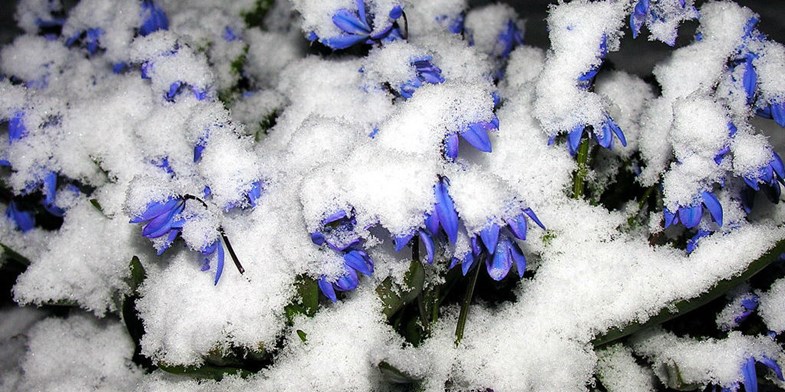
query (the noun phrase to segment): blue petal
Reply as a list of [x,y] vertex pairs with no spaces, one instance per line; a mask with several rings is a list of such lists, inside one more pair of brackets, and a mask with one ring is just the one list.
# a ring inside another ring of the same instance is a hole
[[722,227],[723,221],[723,214],[722,207],[718,199],[710,192],[705,192],[705,191],[701,193],[703,201],[703,203],[709,211],[711,216],[718,225]]
[[403,11],[401,6],[394,6],[388,14],[389,18],[394,20],[399,18],[403,15]]
[[518,245],[513,242],[509,249],[510,254],[515,264],[517,272],[518,272],[519,278],[523,278],[524,274],[526,270],[526,266],[527,264],[525,256],[521,250]]
[[454,206],[453,201],[449,195],[447,185],[442,178],[435,186],[435,194],[436,198],[435,211],[438,217],[440,223],[447,235],[449,242],[454,244],[457,240],[458,226],[458,215]]
[[315,231],[317,232],[310,233],[310,237],[313,243],[319,246],[323,245],[326,241],[325,237],[323,233],[319,231]]
[[261,181],[257,180],[257,181],[253,182],[251,188],[246,195],[250,205],[254,208],[257,204],[257,202],[261,197],[263,188]]
[[619,140],[622,145],[626,147],[627,146],[627,142],[626,138],[624,134],[618,125],[611,117],[607,117],[605,124],[606,125],[610,128],[613,133]]
[[367,276],[371,276],[373,273],[373,265],[371,261],[369,256],[363,251],[357,250],[352,250],[343,255],[346,266],[350,267]]
[[181,199],[180,202],[171,210],[156,217],[148,222],[143,229],[142,235],[148,238],[156,238],[167,234],[174,224],[173,217],[184,210],[184,204]]
[[667,228],[671,226],[673,224],[677,222],[676,215],[677,214],[672,213],[668,208],[664,208],[663,212],[664,214],[664,227]]
[[180,230],[171,230],[169,233],[167,238],[165,242],[158,248],[157,252],[156,252],[158,256],[161,256],[164,252],[170,248],[174,241],[180,233]]
[[450,270],[456,266],[459,262],[460,261],[457,257],[453,257],[451,260],[451,262],[448,268],[448,270]]
[[334,24],[343,31],[349,34],[367,37],[370,34],[371,30],[369,26],[361,20],[355,12],[344,9],[339,9],[332,18]]
[[485,152],[492,152],[492,147],[486,128],[480,123],[474,123],[468,125],[460,134],[461,137],[478,150]]
[[472,252],[474,256],[479,256],[482,250],[479,243],[478,236],[472,236],[470,240],[470,245]]
[[776,123],[782,127],[785,127],[785,103],[780,102],[778,103],[771,103],[771,114]]
[[326,278],[323,276],[318,279],[318,285],[322,293],[333,302],[337,302],[337,297],[334,289],[332,283],[326,281]]
[[531,208],[526,208],[525,210],[524,208],[524,213],[530,217],[538,226],[544,230],[546,230],[545,226],[543,224]]
[[[358,9],[357,13],[361,19],[362,24],[366,25],[364,26],[369,26],[366,15],[366,11],[365,7],[364,0],[356,0],[357,7]],[[369,30],[370,32],[370,27]]]
[[18,209],[15,202],[12,200],[8,205],[6,211],[6,216],[12,220],[20,231],[26,232],[34,228],[35,224],[35,219],[34,214],[30,211],[23,211]]
[[89,54],[94,54],[97,52],[99,43],[100,37],[103,33],[103,30],[99,28],[91,28],[86,30],[86,47]]
[[499,235],[500,228],[497,224],[493,223],[491,225],[485,228],[480,231],[480,236],[489,254],[492,254],[495,250],[497,246]]
[[755,368],[755,362],[753,358],[749,357],[745,362],[742,368],[743,382],[746,392],[757,392],[758,388],[757,380],[757,376]]
[[649,8],[649,0],[639,0],[636,4],[634,8],[633,12],[630,17],[630,25],[632,32],[633,38],[637,38],[640,32],[640,30],[645,21],[648,14]]
[[24,123],[24,112],[18,110],[9,120],[8,126],[9,134],[9,142],[11,143],[20,139],[26,136],[27,132],[26,127]]
[[773,170],[777,174],[779,182],[785,179],[785,166],[780,156],[775,152],[773,152],[772,159],[769,164]]
[[449,133],[445,138],[445,150],[444,155],[448,160],[453,161],[457,158],[459,151],[459,138],[457,133]]
[[335,288],[341,291],[349,291],[355,289],[359,284],[359,278],[354,269],[350,268],[346,270],[345,274],[338,279],[334,284]]
[[54,205],[55,201],[57,185],[57,177],[56,173],[50,171],[44,176],[43,181],[44,205]]
[[410,242],[414,235],[413,233],[409,233],[409,234],[400,235],[393,237],[395,252],[399,252]]
[[782,369],[780,367],[776,361],[768,357],[764,356],[758,361],[761,363],[770,368],[775,374],[779,380],[784,381],[785,381],[785,377],[783,377]]
[[520,214],[513,218],[505,220],[510,230],[516,238],[522,240],[526,240],[527,228],[527,222],[525,214]]
[[329,215],[325,218],[322,221],[322,225],[327,225],[334,222],[347,217],[347,214],[345,210],[339,210]]
[[747,98],[747,103],[752,103],[755,93],[757,85],[757,74],[753,64],[754,55],[750,53],[746,57],[744,65],[743,84]]
[[426,213],[425,218],[425,224],[426,228],[432,236],[438,235],[439,231],[440,223],[437,212],[435,211],[432,213]]
[[161,202],[157,201],[149,203],[146,210],[139,216],[131,219],[129,223],[138,223],[148,221],[164,213],[171,211],[181,200],[175,198],[171,198],[165,202]]
[[510,245],[508,241],[503,241],[498,243],[492,258],[490,257],[486,258],[486,266],[488,274],[493,280],[500,281],[507,275],[512,265],[512,258],[509,249]]
[[613,135],[611,130],[608,124],[608,122],[604,122],[600,128],[601,132],[594,132],[596,139],[599,145],[607,149],[611,148],[613,140]]
[[682,207],[678,210],[680,222],[687,228],[692,228],[696,226],[700,223],[702,215],[703,210],[700,204],[688,207]]
[[352,35],[349,34],[345,35],[341,35],[329,38],[323,39],[321,41],[323,44],[333,49],[345,49],[366,40],[367,36],[357,35]]
[[419,237],[425,247],[426,251],[426,259],[428,264],[432,264],[434,259],[434,242],[431,236],[424,230],[419,230]]
[[216,253],[217,255],[217,259],[216,274],[214,280],[214,285],[218,285],[217,284],[222,274],[224,266],[224,258],[225,258],[223,246],[216,240],[216,244],[218,244]]
[[463,276],[466,276],[471,269],[474,264],[475,260],[475,258],[473,254],[473,252],[467,252],[467,253],[463,258],[461,266]]
[[158,30],[168,30],[169,24],[168,18],[163,10],[154,4],[153,0],[144,0],[142,3],[142,12],[143,22],[139,29],[139,34],[142,36],[146,36]]
[[567,135],[568,143],[568,148],[571,155],[575,155],[581,142],[581,138],[583,134],[584,129],[583,125],[579,124],[574,127]]

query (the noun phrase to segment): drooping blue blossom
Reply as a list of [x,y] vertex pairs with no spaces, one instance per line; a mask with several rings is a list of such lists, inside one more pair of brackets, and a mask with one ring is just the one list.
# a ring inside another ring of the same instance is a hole
[[[742,380],[746,392],[757,392],[758,390],[757,375],[755,367],[756,362],[755,358],[751,356],[746,359],[741,369],[743,379]],[[762,364],[771,369],[775,373],[776,377],[782,381],[785,381],[780,367],[774,359],[763,356],[757,362]]]
[[595,129],[590,130],[582,124],[576,125],[567,135],[568,149],[571,155],[576,155],[584,133],[588,131],[591,137],[601,146],[607,149],[611,149],[613,145],[614,135],[624,147],[627,145],[626,137],[618,125],[610,116],[606,115],[605,121],[600,126],[599,132]]
[[210,262],[213,257],[215,257],[217,262],[216,265],[216,272],[214,280],[214,285],[217,285],[223,271],[225,258],[224,250],[220,240],[216,240],[199,251],[203,257],[203,261],[201,269],[202,271],[206,271],[210,269]]
[[400,6],[394,6],[388,13],[388,23],[375,32],[374,26],[368,21],[373,20],[373,15],[367,12],[366,6],[364,0],[356,0],[357,10],[340,9],[333,15],[332,20],[334,24],[342,31],[339,35],[331,37],[320,37],[313,32],[308,33],[308,40],[313,41],[318,40],[327,46],[333,49],[345,49],[354,45],[362,43],[371,44],[384,41],[388,41],[400,38],[401,35],[397,28],[393,26],[395,20],[401,17],[403,11]]
[[498,130],[499,124],[498,117],[494,116],[490,121],[483,121],[467,124],[463,129],[458,132],[448,134],[445,139],[445,158],[451,161],[455,160],[459,153],[459,149],[460,141],[458,136],[477,150],[484,152],[492,152],[492,146],[489,135],[490,131]]
[[594,79],[599,71],[604,60],[608,53],[607,44],[607,36],[603,35],[600,42],[599,49],[600,53],[599,56],[600,62],[591,66],[588,70],[583,73],[578,77],[577,82],[578,87],[582,89],[587,90],[593,85]]
[[638,0],[636,4],[630,17],[630,26],[632,33],[633,38],[637,38],[643,25],[648,17],[650,5],[649,0]]
[[334,281],[330,281],[326,276],[321,276],[318,281],[318,286],[323,294],[333,302],[337,302],[337,296],[336,291],[344,292],[354,290],[359,284],[359,279],[358,272],[369,277],[373,274],[373,262],[366,252],[359,250],[350,250],[343,255],[344,265],[344,273]]
[[399,92],[402,97],[406,99],[410,99],[416,89],[424,85],[424,83],[437,84],[443,83],[445,80],[441,74],[441,69],[435,66],[432,62],[432,56],[424,56],[422,57],[411,61],[411,65],[415,68],[415,76],[414,78],[403,83],[399,87]]
[[688,229],[693,228],[699,225],[701,221],[704,207],[708,210],[713,221],[722,227],[723,222],[723,213],[721,204],[715,195],[712,192],[704,191],[700,195],[700,201],[692,205],[686,206],[679,206],[676,212],[672,212],[668,208],[664,208],[665,228],[675,224],[681,223]]
[[712,233],[711,231],[699,228],[693,237],[688,240],[686,246],[686,254],[690,254],[697,248],[698,244],[701,239],[706,237]]
[[142,36],[146,36],[156,31],[163,30],[168,30],[169,26],[168,18],[163,10],[151,0],[143,0],[141,6],[141,11],[142,23],[139,28],[139,34]]
[[458,257],[454,257],[451,263],[450,269],[460,263],[464,277],[470,271],[476,261],[482,254],[486,255],[485,259],[487,272],[491,278],[498,281],[504,279],[514,264],[521,279],[526,270],[526,258],[515,239],[525,240],[528,228],[527,218],[532,220],[539,226],[545,230],[545,227],[531,208],[526,208],[516,216],[504,219],[505,225],[501,226],[495,223],[491,223],[480,231],[479,235],[471,237],[471,246],[469,251]]
[[164,201],[154,201],[149,203],[144,211],[139,215],[131,219],[129,223],[139,223],[143,224],[142,236],[152,239],[166,236],[167,238],[163,246],[157,250],[159,255],[169,248],[181,231],[185,221],[181,215],[185,208],[185,198],[179,197],[170,197]]
[[355,231],[356,220],[352,213],[348,213],[344,210],[338,210],[322,220],[320,228],[311,233],[311,239],[313,243],[319,246],[326,245],[331,249],[338,252],[344,251],[349,248],[360,244],[362,239]]
[[6,217],[13,221],[17,229],[23,232],[27,232],[35,227],[35,217],[32,211],[23,210],[19,209],[19,208],[14,200],[11,200],[8,205],[5,212],[6,213]]
[[769,192],[773,192],[774,200],[778,200],[781,191],[780,184],[785,184],[785,166],[781,158],[776,152],[772,151],[772,156],[768,164],[758,169],[758,171],[743,177],[744,181],[748,186],[756,191],[761,190],[761,185],[765,185],[768,189]]

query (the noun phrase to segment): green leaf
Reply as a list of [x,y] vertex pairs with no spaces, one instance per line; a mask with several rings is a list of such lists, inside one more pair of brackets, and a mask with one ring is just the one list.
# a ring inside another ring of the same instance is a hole
[[290,304],[285,307],[285,314],[288,322],[291,324],[297,315],[304,315],[308,317],[313,317],[318,310],[319,292],[317,282],[313,279],[303,275],[304,276],[298,276],[295,282],[295,285],[298,296],[293,303]]
[[176,366],[159,363],[158,366],[161,370],[174,374],[187,376],[199,379],[211,379],[219,381],[228,375],[238,374],[242,377],[247,377],[253,373],[243,369],[231,367],[221,367],[205,365],[197,367],[195,366]]
[[30,260],[23,256],[4,244],[0,243],[0,247],[3,249],[2,258],[8,260],[14,261],[20,264],[26,268],[31,264]]
[[274,3],[274,0],[258,0],[255,4],[253,9],[249,11],[242,14],[244,20],[247,27],[263,27],[263,20],[266,15]]
[[301,340],[303,343],[307,342],[307,334],[303,331],[298,329],[296,332],[298,336]]
[[704,294],[695,298],[676,302],[673,306],[666,306],[659,313],[643,323],[633,323],[620,328],[612,328],[604,334],[594,339],[593,343],[596,348],[603,347],[619,340],[643,329],[663,323],[700,307],[723,295],[743,282],[751,278],[770,264],[779,259],[780,255],[785,253],[785,239],[778,242],[760,258],[754,261],[738,276],[720,281]]
[[134,292],[136,292],[146,278],[146,272],[138,257],[134,255],[130,263],[131,277],[129,285]]
[[421,262],[413,259],[404,279],[407,289],[404,290],[394,284],[391,278],[385,279],[376,289],[377,294],[383,302],[383,312],[389,319],[406,304],[416,300],[423,289],[425,278],[425,272]]
[[398,369],[387,362],[383,361],[377,365],[382,374],[382,379],[388,383],[399,384],[410,384],[415,383],[421,380],[423,378],[418,378],[408,374]]

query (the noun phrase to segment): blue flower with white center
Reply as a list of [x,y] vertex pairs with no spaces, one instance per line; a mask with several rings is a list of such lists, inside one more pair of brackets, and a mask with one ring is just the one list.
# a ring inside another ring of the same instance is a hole
[[35,217],[32,211],[23,210],[19,209],[19,208],[14,200],[11,200],[6,209],[6,217],[13,221],[17,229],[22,232],[27,232],[35,227]]
[[154,32],[161,30],[168,30],[169,26],[169,21],[164,11],[151,0],[143,0],[141,6],[142,25],[139,28],[139,34],[142,36],[146,36]]
[[215,257],[217,262],[216,268],[216,272],[214,280],[214,285],[217,285],[223,271],[225,256],[223,247],[219,240],[217,240],[200,250],[200,252],[203,256],[203,263],[201,269],[202,271],[206,271],[210,270],[210,262],[213,257]]
[[444,154],[447,159],[452,161],[458,157],[460,140],[458,136],[476,149],[483,152],[492,152],[492,146],[488,132],[498,130],[499,124],[498,117],[494,116],[490,121],[483,121],[467,124],[461,131],[451,133],[446,136],[444,144],[445,148]]
[[180,233],[185,222],[181,215],[185,208],[185,199],[179,196],[169,198],[164,201],[156,201],[148,203],[146,209],[139,215],[131,219],[129,223],[140,223],[144,225],[142,232],[142,236],[152,239],[167,236],[164,245],[159,248],[157,254],[161,255],[164,251],[168,249]]
[[360,43],[372,44],[397,39],[401,37],[397,27],[394,27],[394,22],[403,15],[403,9],[399,6],[394,6],[388,13],[388,23],[376,32],[369,19],[373,20],[373,15],[367,12],[364,0],[356,0],[357,10],[341,9],[334,14],[332,18],[333,23],[342,31],[340,35],[329,37],[319,37],[314,32],[309,33],[308,38],[311,41],[318,40],[327,46],[333,49],[344,49]]
[[359,284],[359,279],[358,272],[369,277],[373,274],[373,262],[365,251],[353,249],[347,252],[343,255],[344,265],[344,273],[336,279],[332,281],[325,276],[321,276],[317,282],[321,292],[333,302],[337,302],[337,296],[336,291],[344,292],[354,290]]
[[415,77],[412,79],[403,83],[399,87],[399,93],[403,98],[407,99],[411,98],[415,90],[420,87],[425,83],[436,84],[440,84],[446,81],[441,74],[441,69],[437,67],[431,62],[433,56],[425,56],[420,58],[412,60],[411,64],[415,69]]
[[[572,156],[576,155],[583,136],[584,132],[589,132],[590,136],[601,146],[607,149],[611,149],[613,145],[614,135],[624,147],[627,145],[626,137],[620,128],[610,116],[606,115],[605,121],[600,126],[600,132],[593,128],[590,130],[585,126],[581,124],[575,126],[567,135],[567,143],[569,151]],[[552,139],[549,143],[553,143]]]
[[709,191],[705,191],[700,193],[700,201],[688,206],[679,206],[676,212],[673,212],[667,208],[664,208],[665,228],[680,223],[689,229],[693,228],[699,225],[702,219],[704,206],[708,210],[712,219],[717,225],[722,226],[723,222],[723,213],[721,204],[715,195]]

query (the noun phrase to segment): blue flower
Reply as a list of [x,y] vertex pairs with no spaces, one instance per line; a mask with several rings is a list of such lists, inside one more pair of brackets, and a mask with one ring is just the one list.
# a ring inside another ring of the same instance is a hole
[[[601,146],[607,149],[611,149],[613,144],[614,135],[618,138],[623,147],[627,145],[626,138],[620,128],[610,116],[606,115],[605,121],[600,126],[600,132],[598,132],[594,129],[590,131],[591,137]],[[571,155],[576,155],[583,135],[588,128],[581,124],[578,124],[567,134],[568,148]]]
[[688,240],[686,246],[686,254],[690,254],[697,248],[698,244],[701,239],[706,237],[712,233],[711,231],[703,229],[698,229],[695,235]]
[[523,45],[523,34],[515,22],[511,19],[509,19],[505,30],[500,33],[497,39],[496,47],[494,51],[497,56],[504,59],[508,58],[511,52],[518,46]]
[[327,276],[321,276],[317,282],[321,292],[333,302],[337,301],[336,291],[350,291],[356,288],[359,284],[359,279],[358,272],[367,276],[371,276],[373,272],[373,263],[367,253],[361,250],[351,250],[343,255],[344,265],[344,273],[334,281],[328,281]]
[[778,194],[780,189],[780,184],[785,182],[785,166],[780,156],[776,152],[772,151],[772,156],[768,164],[762,167],[755,173],[744,176],[743,178],[746,184],[751,188],[757,191],[761,189],[760,185],[762,184],[766,185]]
[[163,30],[168,30],[169,22],[165,12],[151,0],[143,0],[141,6],[142,25],[139,28],[139,34],[142,36],[146,36],[156,31]]
[[81,39],[84,39],[84,43],[89,55],[96,54],[99,48],[101,36],[104,34],[104,30],[98,26],[94,28],[89,28],[84,31],[79,31],[74,34],[66,40],[65,45],[70,47],[71,46]]
[[701,192],[701,201],[693,205],[687,206],[679,206],[675,213],[664,207],[665,229],[675,224],[681,223],[688,229],[696,227],[701,221],[703,213],[703,207],[705,206],[714,221],[721,227],[723,223],[723,213],[721,204],[714,194],[707,191]]
[[398,252],[402,250],[407,244],[409,244],[416,234],[418,236],[418,240],[422,243],[426,250],[426,260],[428,264],[432,264],[434,259],[435,251],[435,243],[432,235],[427,230],[419,229],[413,233],[395,236],[393,237],[395,251]]
[[200,101],[204,100],[209,96],[206,90],[198,88],[187,83],[180,81],[176,81],[171,83],[168,91],[164,95],[165,99],[170,102],[174,102],[175,98],[181,93],[189,89],[193,93],[195,98]]
[[441,69],[437,67],[431,62],[432,58],[431,56],[425,56],[411,61],[411,65],[415,68],[415,78],[405,82],[400,85],[399,90],[400,95],[406,99],[411,98],[415,90],[420,87],[425,83],[435,84],[439,84],[445,81],[441,74]]
[[17,205],[15,201],[11,200],[6,209],[6,216],[14,222],[19,231],[26,232],[34,228],[35,224],[35,217],[32,211],[20,210]]
[[340,210],[323,219],[319,229],[311,233],[311,239],[313,243],[319,246],[326,245],[331,249],[338,252],[344,251],[361,243],[362,239],[355,231],[356,220],[352,214],[348,213],[344,210]]
[[782,127],[785,127],[785,101],[779,100],[774,100],[769,102],[766,106],[761,107],[757,109],[756,114],[764,118],[773,119],[776,123]]
[[200,250],[200,252],[203,256],[203,263],[201,269],[202,271],[206,271],[210,269],[210,260],[215,256],[217,260],[216,272],[214,280],[214,285],[217,285],[223,271],[225,255],[223,247],[219,240],[217,240]]
[[[340,35],[332,37],[322,38],[319,40],[327,46],[333,49],[344,49],[359,43],[373,44],[382,40],[392,40],[400,37],[400,33],[397,28],[393,28],[393,21],[402,16],[402,10],[400,6],[396,6],[391,9],[388,14],[389,18],[389,23],[376,33],[368,20],[374,16],[367,13],[364,0],[356,0],[357,10],[340,9],[334,14],[332,19],[334,24],[343,31]],[[312,41],[320,38],[314,32],[310,32],[308,38]]]
[[514,217],[504,219],[505,225],[501,227],[495,223],[491,223],[480,231],[479,235],[471,238],[470,250],[460,257],[453,258],[450,269],[460,263],[462,267],[462,272],[464,276],[469,272],[482,253],[488,255],[485,259],[487,272],[491,278],[498,281],[505,278],[514,264],[521,279],[526,271],[526,257],[514,239],[525,240],[528,228],[527,218],[532,220],[539,226],[545,230],[544,226],[531,208],[527,208]]
[[[743,378],[743,382],[746,392],[758,392],[757,375],[755,367],[756,359],[753,357],[748,357],[744,363],[741,370]],[[785,381],[780,367],[777,362],[763,355],[760,360],[757,361],[771,369],[780,380]]]
[[600,52],[599,59],[600,57],[600,62],[597,64],[591,66],[589,70],[586,71],[578,77],[577,82],[579,88],[586,90],[590,88],[602,64],[602,62],[607,55],[608,51],[607,46],[607,36],[603,35],[599,46]]
[[649,11],[650,5],[648,0],[639,0],[634,7],[633,12],[630,16],[630,26],[632,33],[633,38],[637,38],[643,25],[646,21]]
[[144,224],[142,232],[142,236],[152,239],[167,236],[166,240],[163,246],[158,249],[158,256],[168,249],[179,234],[185,222],[181,215],[185,208],[185,198],[179,197],[169,197],[166,201],[155,201],[148,204],[145,211],[138,216],[131,219],[129,223],[140,223]]
[[482,152],[492,152],[492,146],[488,132],[498,130],[499,124],[498,118],[494,115],[490,121],[483,121],[467,124],[461,131],[448,134],[445,139],[445,150],[444,154],[447,159],[451,161],[458,157],[459,149],[459,136],[473,147]]

